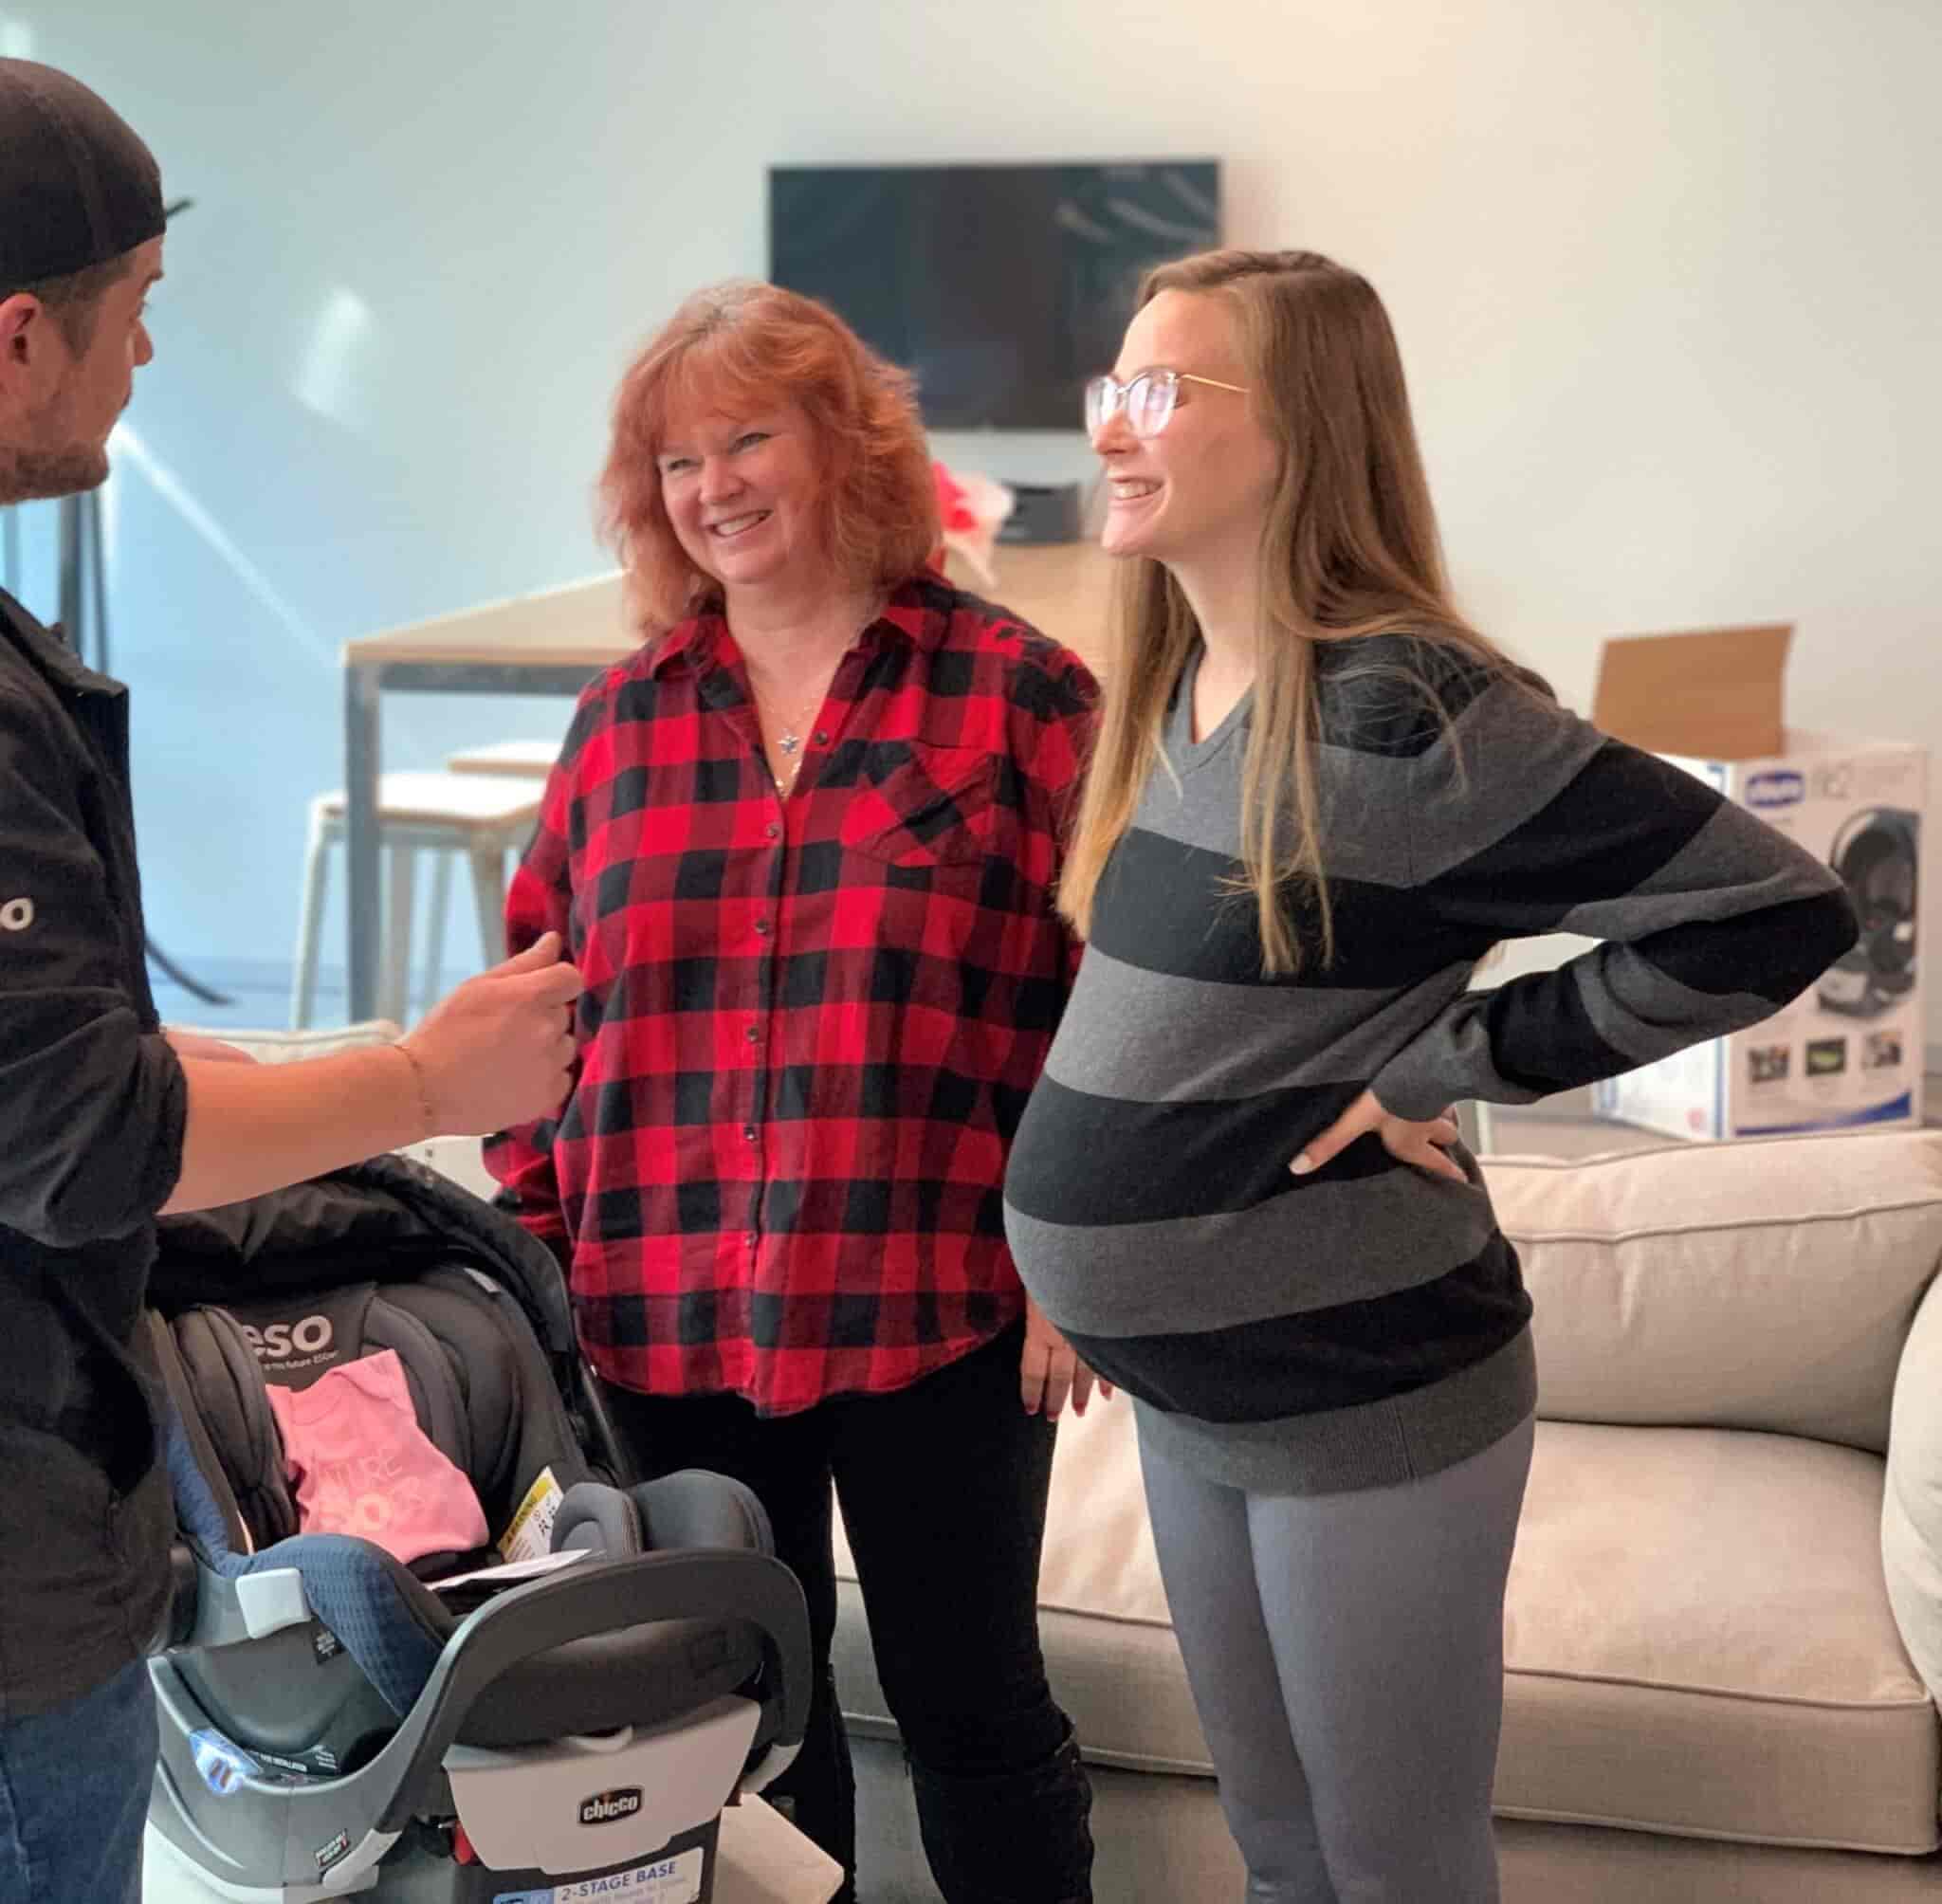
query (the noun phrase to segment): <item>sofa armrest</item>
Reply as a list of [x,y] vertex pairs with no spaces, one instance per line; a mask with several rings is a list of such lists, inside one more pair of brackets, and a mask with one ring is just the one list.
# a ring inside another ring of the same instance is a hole
[[1893,1392],[1881,1531],[1882,1561],[1890,1601],[1905,1647],[1933,1699],[1942,1706],[1942,1276],[1930,1283],[1903,1346]]

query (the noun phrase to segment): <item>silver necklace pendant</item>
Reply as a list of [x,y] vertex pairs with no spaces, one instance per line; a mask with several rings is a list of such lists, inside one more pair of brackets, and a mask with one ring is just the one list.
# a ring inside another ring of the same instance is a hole
[[778,744],[785,755],[793,756],[801,745],[801,738],[793,732],[786,731],[779,736]]

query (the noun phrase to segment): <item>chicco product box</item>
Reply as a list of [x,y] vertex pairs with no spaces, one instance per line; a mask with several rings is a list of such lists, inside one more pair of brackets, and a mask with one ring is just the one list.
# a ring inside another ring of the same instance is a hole
[[1925,1032],[1918,925],[1920,834],[1926,804],[1927,751],[1914,743],[1851,741],[1783,727],[1780,692],[1792,629],[1777,626],[1623,639],[1605,645],[1593,719],[1603,730],[1665,757],[1754,813],[1831,867],[1848,887],[1862,926],[1859,944],[1789,1006],[1748,1031],[1700,1045],[1596,1087],[1593,1103],[1599,1114],[1679,1137],[1712,1140],[1920,1124]]

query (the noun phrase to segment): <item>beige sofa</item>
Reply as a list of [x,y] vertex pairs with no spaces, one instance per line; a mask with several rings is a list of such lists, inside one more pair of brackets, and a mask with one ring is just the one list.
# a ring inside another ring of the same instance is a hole
[[[1496,1796],[1508,1904],[1650,1904],[1687,1899],[1793,1904],[1942,1899],[1937,1805],[1942,1749],[1934,1695],[1942,1692],[1942,1294],[1929,1293],[1942,1250],[1942,1136],[1888,1134],[1655,1150],[1571,1164],[1504,1157],[1485,1165],[1505,1228],[1518,1243],[1537,1309],[1542,1419],[1508,1598],[1506,1712]],[[1225,1899],[1241,1888],[1170,1629],[1145,1516],[1129,1410],[1118,1404],[1062,1427],[1040,1600],[1052,1673],[1097,1772],[1102,1899]],[[836,1650],[844,1706],[862,1733],[888,1730],[853,1581],[845,1581]]]

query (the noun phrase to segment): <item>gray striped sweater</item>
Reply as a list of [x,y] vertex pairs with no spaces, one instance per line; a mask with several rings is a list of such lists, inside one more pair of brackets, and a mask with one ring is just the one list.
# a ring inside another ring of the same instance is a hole
[[[1253,898],[1223,886],[1238,870],[1240,784],[1249,702],[1200,743],[1191,740],[1192,664],[1170,714],[1165,750],[1180,780],[1159,767],[1099,884],[1090,940],[1064,1019],[1013,1145],[1005,1192],[1008,1234],[1025,1286],[1083,1358],[1134,1397],[1144,1435],[1211,1478],[1267,1492],[1313,1492],[1394,1484],[1460,1461],[1514,1427],[1535,1403],[1529,1297],[1472,1159],[1464,1185],[1396,1163],[1372,1134],[1300,1180],[1289,1162],[1368,1087],[1393,1114],[1422,1120],[1465,1098],[1517,1104],[1631,1069],[1694,1042],[1752,1024],[1795,998],[1855,940],[1846,895],[1826,867],[1690,775],[1608,738],[1526,687],[1425,639],[1381,635],[1319,648],[1321,816],[1337,950],[1326,969],[1315,953],[1311,904],[1290,900],[1305,960],[1294,977],[1264,980]],[[1472,991],[1475,962],[1502,939],[1554,929],[1604,941],[1559,971]]]

